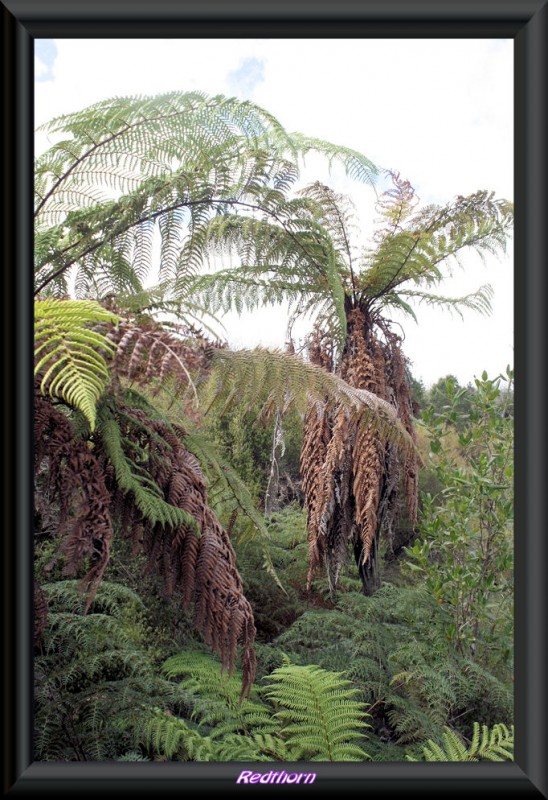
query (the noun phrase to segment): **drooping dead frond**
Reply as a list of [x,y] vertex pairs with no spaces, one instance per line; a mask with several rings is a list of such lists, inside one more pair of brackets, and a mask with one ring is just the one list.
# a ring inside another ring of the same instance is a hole
[[35,439],[35,470],[43,473],[54,499],[59,503],[59,534],[61,538],[60,555],[64,556],[63,575],[71,577],[85,564],[87,570],[82,582],[83,587],[89,595],[88,608],[109,560],[110,545],[113,533],[110,516],[110,495],[106,486],[103,471],[87,441],[75,437],[71,424],[65,414],[40,397],[35,397],[34,409]]
[[300,461],[300,474],[308,520],[309,564],[308,585],[323,563],[325,549],[318,535],[317,521],[318,517],[318,506],[321,502],[320,475],[326,457],[327,449],[331,435],[331,424],[330,415],[325,406],[320,404],[311,404],[305,416]]
[[[358,425],[343,411],[339,411],[333,426],[331,438],[327,446],[323,463],[318,472],[317,481],[318,485],[315,512],[309,527],[309,541],[311,546],[325,557],[330,588],[334,592],[341,568],[346,562],[348,554],[348,543],[353,534],[354,520],[353,505],[351,495],[352,452]],[[312,570],[309,574],[309,584],[313,574]]]
[[[171,596],[176,589],[181,591],[183,602],[193,607],[193,622],[208,645],[220,655],[223,666],[231,672],[234,668],[237,646],[242,645],[243,692],[247,692],[253,680],[255,659],[253,648],[255,631],[251,607],[244,596],[242,583],[236,568],[234,552],[228,536],[208,506],[205,478],[197,460],[184,445],[185,431],[169,424],[161,418],[153,419],[143,411],[118,402],[116,409],[103,413],[112,425],[100,427],[106,452],[114,466],[110,488],[122,513],[124,534],[130,535],[135,526],[139,526],[141,547],[148,559],[147,570],[163,577],[166,595]],[[141,491],[148,487],[142,476],[148,476],[149,492],[156,491],[158,497],[148,496],[149,505],[136,503],[134,499],[141,476]],[[154,510],[160,504],[167,505],[183,514],[182,519],[162,519]],[[126,482],[125,472],[129,467],[130,455],[135,464],[134,483]],[[119,437],[120,448],[108,441],[107,437]]]
[[[249,690],[254,677],[255,661],[253,646],[255,631],[251,607],[243,594],[243,586],[235,565],[235,556],[229,538],[208,506],[205,480],[197,460],[183,444],[184,432],[170,425],[164,420],[111,395],[98,405],[98,425],[92,441],[76,436],[69,417],[41,397],[35,399],[36,474],[59,508],[59,524],[56,533],[60,541],[57,559],[64,558],[63,575],[72,576],[85,571],[81,586],[87,597],[85,611],[89,608],[108,561],[113,528],[130,539],[135,553],[145,552],[149,572],[162,576],[166,597],[179,590],[183,603],[193,609],[194,624],[209,646],[218,653],[225,668],[233,671],[238,646],[242,645],[243,694]],[[41,608],[37,594],[37,635],[40,631]]]
[[365,565],[370,558],[372,549],[378,537],[379,527],[379,507],[382,495],[384,463],[384,457],[382,444],[370,429],[363,429],[358,434],[353,455],[353,484],[352,489],[355,500],[357,536],[354,546],[361,551],[359,559],[359,566]]
[[[397,500],[399,484],[403,484],[410,519],[414,522],[416,514],[418,465],[415,449],[401,449],[365,416],[351,417],[341,406],[320,417],[311,407],[306,416],[301,461],[309,530],[309,583],[321,564],[325,563],[331,589],[335,588],[341,568],[344,564],[352,546],[366,593],[373,591],[378,581],[376,561],[381,530],[385,530],[391,538],[394,519],[398,508]],[[414,437],[411,415],[411,399],[405,376],[405,364],[398,337],[386,329],[384,342],[377,338],[365,308],[356,307],[348,311],[348,333],[339,372],[347,383],[359,390],[368,392],[390,407],[412,442]],[[314,357],[319,360],[323,353],[318,334],[312,341]]]
[[308,350],[308,356],[311,363],[315,365],[323,368],[328,372],[332,372],[334,364],[333,343],[331,337],[323,335],[317,324],[307,340]]
[[107,338],[117,345],[112,363],[112,373],[114,377],[123,377],[133,383],[154,387],[156,392],[169,379],[175,384],[173,389],[175,393],[184,392],[190,388],[196,398],[196,390],[193,378],[208,365],[209,359],[208,354],[211,344],[203,338],[191,337],[180,338],[156,323],[137,324],[128,322],[119,325],[109,331]]

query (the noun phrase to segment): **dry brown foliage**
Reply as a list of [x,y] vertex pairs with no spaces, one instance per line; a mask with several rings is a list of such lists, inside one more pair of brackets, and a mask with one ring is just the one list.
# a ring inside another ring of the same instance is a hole
[[[321,567],[325,564],[331,589],[335,588],[341,568],[345,564],[352,545],[366,593],[374,590],[376,582],[376,561],[380,534],[383,529],[390,535],[398,505],[398,487],[402,486],[408,513],[412,521],[416,521],[418,488],[418,464],[414,453],[399,454],[396,446],[363,419],[350,417],[344,409],[328,410],[325,405],[321,408],[310,406],[305,419],[301,464],[304,496],[308,514],[309,566],[308,585]],[[414,441],[415,437],[412,421],[412,401],[405,375],[405,363],[398,336],[384,329],[384,342],[378,338],[366,313],[358,307],[347,312],[347,337],[338,372],[342,378],[354,387],[371,391],[394,407],[403,426]],[[328,369],[332,364],[332,349],[319,332],[314,331],[308,356],[316,364]]]
[[[208,506],[205,480],[198,463],[185,447],[179,435],[184,432],[119,401],[112,410],[121,433],[124,448],[154,483],[162,500],[189,515],[187,522],[178,525],[150,520],[139,508],[132,493],[119,485],[114,466],[110,463],[100,434],[95,435],[92,449],[89,440],[75,438],[71,424],[66,415],[41,397],[35,403],[36,468],[51,497],[59,505],[59,557],[64,556],[63,575],[75,575],[85,570],[81,588],[87,595],[86,612],[89,608],[108,561],[113,528],[131,540],[133,553],[142,552],[147,556],[147,571],[162,576],[166,597],[172,597],[176,591],[184,605],[193,608],[193,622],[209,646],[219,654],[224,668],[233,671],[238,644],[242,646],[243,695],[250,689],[255,673],[255,655],[253,647],[255,629],[251,607],[244,596],[242,582],[235,565],[235,555],[228,536]],[[45,623],[39,603],[36,612],[39,633]]]

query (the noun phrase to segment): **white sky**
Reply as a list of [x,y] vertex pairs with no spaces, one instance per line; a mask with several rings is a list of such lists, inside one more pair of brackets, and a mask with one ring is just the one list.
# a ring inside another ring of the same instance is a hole
[[[61,40],[36,40],[35,125],[115,95],[153,94],[175,90],[196,90],[251,99],[275,115],[288,131],[297,131],[360,150],[378,166],[392,168],[412,183],[421,201],[442,203],[480,189],[494,190],[498,196],[513,200],[513,40],[307,40],[300,39],[136,40]],[[462,295],[490,282],[494,289],[493,314],[487,318],[465,311],[465,319],[421,306],[417,310],[419,324],[406,320],[404,350],[411,360],[413,374],[428,384],[451,372],[464,384],[486,369],[492,377],[513,363],[513,263],[511,246],[507,257],[488,260],[485,266],[473,254],[441,291],[449,296]],[[242,321],[230,316],[224,321],[231,344],[238,346],[284,346],[286,322],[282,309],[260,311]],[[367,234],[375,213],[372,189],[349,182],[337,172],[330,181],[336,189],[351,194],[359,209],[362,231]],[[314,160],[307,163],[306,179],[329,180]],[[45,138],[37,138],[37,152],[48,146]],[[297,329],[297,335],[306,332],[306,326]]]

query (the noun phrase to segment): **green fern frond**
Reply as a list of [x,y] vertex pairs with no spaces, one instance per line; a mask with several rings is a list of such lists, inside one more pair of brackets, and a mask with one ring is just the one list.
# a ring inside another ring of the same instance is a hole
[[335,145],[320,139],[303,135],[299,133],[293,133],[290,137],[303,156],[310,152],[317,152],[326,156],[330,167],[337,162],[342,165],[347,175],[353,179],[373,185],[379,172],[378,168],[368,159],[358,152],[350,148]]
[[35,265],[37,292],[67,291],[66,275],[71,265],[77,268],[80,290],[107,292],[109,280],[111,291],[139,290],[152,262],[151,238],[154,227],[159,233],[161,241],[160,277],[171,280],[181,272],[179,252],[187,253],[186,266],[192,275],[196,270],[195,254],[200,251],[201,229],[208,220],[237,207],[257,208],[268,214],[281,200],[298,178],[299,157],[312,150],[326,155],[329,161],[339,160],[354,177],[372,182],[377,170],[362,154],[315,139],[289,135],[272,115],[250,102],[193,92],[164,94],[156,97],[115,98],[52,121],[41,129],[63,138],[37,159],[35,172],[36,224],[40,239]]
[[[283,149],[290,148],[290,141],[280,125],[271,115],[249,102],[241,102],[234,98],[209,97],[199,92],[173,92],[153,97],[124,97],[107,100],[76,113],[55,118],[39,129],[51,134],[65,133],[69,138],[57,143],[37,161],[36,174],[37,214],[44,215],[52,201],[63,195],[69,199],[71,191],[88,192],[96,203],[99,190],[131,191],[137,182],[171,171],[174,160],[180,168],[199,165],[202,159],[210,163],[213,143],[231,156],[234,146],[245,142],[250,149],[268,141],[272,146],[277,142]],[[90,172],[95,176],[96,184],[89,190]]]
[[195,518],[183,509],[169,504],[163,497],[157,484],[150,478],[145,470],[140,469],[136,461],[127,455],[123,446],[123,434],[114,411],[105,403],[100,406],[99,411],[98,432],[107,455],[114,468],[117,484],[124,493],[130,493],[133,497],[136,506],[145,519],[152,524],[169,525],[175,527],[185,524],[198,533],[199,528]]
[[[120,617],[128,607],[144,609],[143,602],[137,593],[126,586],[103,580],[99,585],[89,609],[90,614],[103,613],[113,617]],[[86,606],[86,597],[82,595],[78,582],[73,580],[61,580],[43,584],[40,586],[47,596],[50,611],[59,611],[63,609],[72,613],[83,613]]]
[[195,650],[186,650],[170,658],[163,664],[163,673],[170,679],[177,678],[180,687],[191,693],[186,702],[191,702],[194,708],[193,718],[215,739],[234,733],[249,735],[253,733],[274,733],[277,726],[271,715],[270,710],[260,699],[254,688],[248,697],[241,699],[241,674],[221,675],[221,664],[208,654]]
[[[181,254],[182,276],[177,289],[195,298],[210,313],[250,310],[269,304],[276,304],[288,301],[291,308],[306,296],[313,305],[327,297],[336,319],[332,334],[342,346],[346,329],[343,276],[346,270],[338,252],[324,226],[320,207],[309,198],[297,199],[277,198],[280,205],[268,206],[267,194],[263,192],[258,194],[257,203],[261,208],[269,207],[265,218],[240,214],[226,214],[207,221],[203,229],[196,231],[192,247]],[[239,261],[234,267],[189,279],[189,264],[191,259],[200,267],[210,254],[216,257]]]
[[[425,304],[453,311],[463,317],[462,309],[465,308],[486,315],[490,314],[492,310],[491,302],[494,294],[492,287],[487,283],[474,292],[460,297],[445,297],[434,295],[416,290],[400,290],[399,294],[401,303],[401,298],[411,298]],[[383,300],[383,305],[387,300],[387,296]]]
[[[468,746],[464,740],[457,732],[446,726],[440,743],[430,740],[423,747],[423,761],[440,762],[509,761],[513,760],[514,736],[514,728],[501,724],[494,725],[490,730],[488,726],[474,722],[472,740]],[[408,755],[407,759],[411,761],[422,760]]]
[[119,320],[116,315],[106,310],[93,301],[62,300],[52,298],[35,302],[35,375],[40,382],[40,392],[60,399],[83,412],[89,423],[90,429],[94,431],[96,419],[96,405],[104,390],[109,377],[108,369],[104,354],[113,353],[113,345],[104,335],[91,329],[90,326],[108,322],[115,323]]
[[167,714],[158,708],[150,716],[146,721],[140,734],[140,741],[148,750],[169,760],[191,761],[210,761],[212,753],[211,740],[202,736],[182,719],[171,714]]
[[301,190],[300,195],[312,201],[313,205],[310,209],[317,223],[327,230],[334,250],[340,256],[339,268],[346,281],[346,289],[349,294],[356,291],[354,271],[357,263],[359,252],[357,245],[360,233],[357,223],[357,214],[355,206],[350,197],[336,192],[331,188],[319,182],[315,182]]
[[437,284],[442,278],[441,268],[468,248],[481,254],[487,252],[494,254],[504,252],[513,219],[513,207],[508,201],[495,199],[493,193],[482,191],[466,197],[460,197],[443,207],[435,206],[427,207],[413,214],[406,222],[406,227],[382,235],[378,247],[367,255],[363,265],[360,286],[363,297],[371,302],[384,296],[407,281],[426,284]]
[[301,666],[287,664],[273,671],[269,677],[270,682],[265,689],[265,695],[279,708],[275,716],[282,722],[282,735],[289,748],[295,747],[303,753],[302,757],[312,760],[343,761],[362,761],[368,756],[356,743],[365,736],[364,706],[354,699],[358,690],[349,688],[350,682],[344,679],[340,673],[329,672],[313,665]]
[[318,406],[318,413],[322,413],[326,398],[332,404],[340,404],[352,415],[359,415],[364,424],[369,424],[389,439],[398,443],[405,450],[414,451],[414,444],[398,419],[393,407],[373,393],[352,387],[336,375],[303,360],[294,355],[257,348],[253,350],[230,351],[225,349],[217,349],[212,354],[212,372],[205,388],[212,402],[224,401],[224,408],[228,408],[233,403],[251,407],[267,394],[268,400],[263,406],[264,411],[284,413],[292,407],[304,412],[310,400]]

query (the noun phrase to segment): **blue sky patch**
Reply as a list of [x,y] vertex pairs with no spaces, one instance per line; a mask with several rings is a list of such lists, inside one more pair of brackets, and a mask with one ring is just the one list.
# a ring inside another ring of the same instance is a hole
[[50,39],[35,39],[35,81],[47,81],[53,79],[53,66],[58,53],[56,45],[54,41]]
[[251,99],[255,89],[260,83],[264,81],[264,60],[253,57],[243,60],[237,70],[230,72],[228,76],[228,84],[230,91],[239,97],[245,99]]

